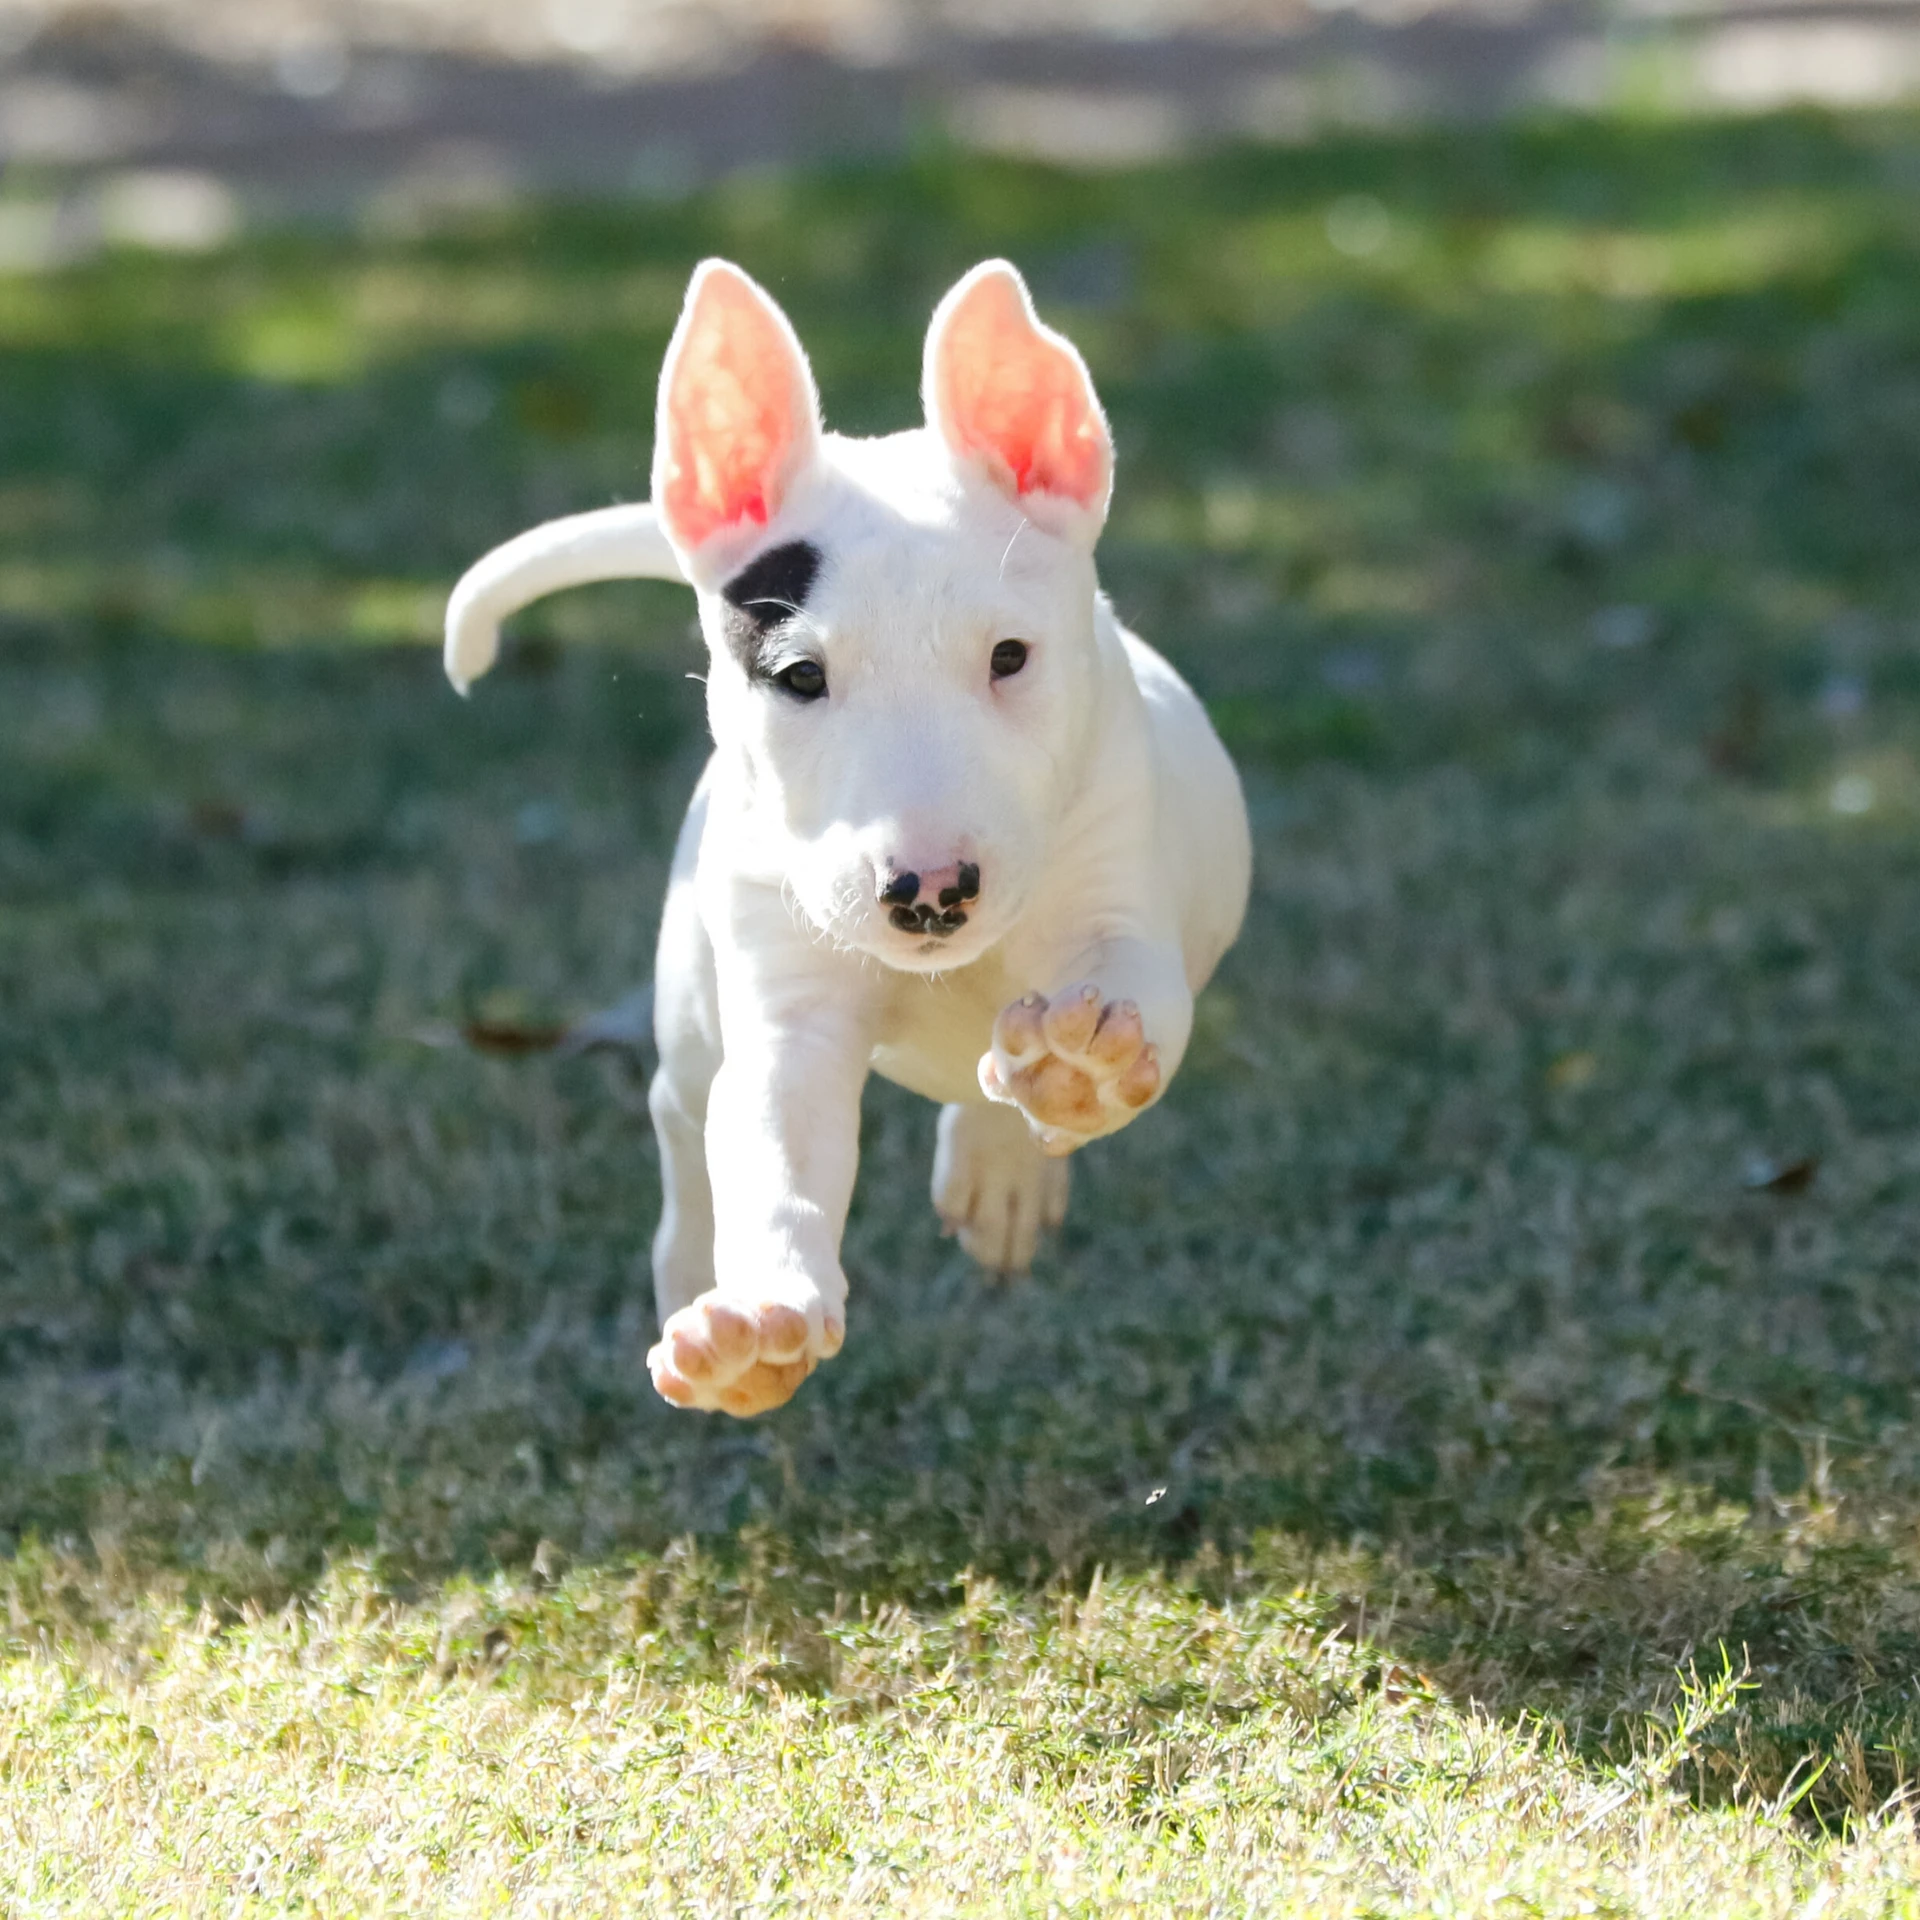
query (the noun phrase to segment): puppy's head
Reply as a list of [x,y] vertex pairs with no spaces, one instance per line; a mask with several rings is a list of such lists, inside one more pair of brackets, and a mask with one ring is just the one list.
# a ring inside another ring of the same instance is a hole
[[928,972],[966,963],[1002,936],[1029,901],[1091,741],[1098,669],[1093,548],[1105,515],[1112,473],[1111,439],[1084,364],[1070,344],[1038,322],[1018,273],[1002,261],[983,264],[956,286],[935,312],[924,353],[925,428],[879,440],[848,440],[823,432],[812,375],[792,328],[768,296],[735,267],[713,260],[696,272],[661,378],[652,499],[698,600],[710,651],[709,714],[724,770],[746,802],[735,865],[780,881],[819,935],[902,969]]

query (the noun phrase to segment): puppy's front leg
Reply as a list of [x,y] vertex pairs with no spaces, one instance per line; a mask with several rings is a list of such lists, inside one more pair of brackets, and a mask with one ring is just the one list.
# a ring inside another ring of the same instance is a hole
[[1020,1108],[1043,1152],[1062,1156],[1125,1125],[1159,1096],[1177,1069],[1191,1031],[1193,1002],[1180,950],[1172,940],[1122,936],[1095,943],[1052,973],[1068,983],[1049,992],[1032,991],[1004,1009],[995,1022],[991,1048],[979,1063],[980,1084],[989,1099]]
[[846,1285],[838,1254],[857,1167],[860,1096],[872,1047],[855,971],[811,952],[790,968],[738,949],[719,958],[718,983],[724,1058],[709,1095],[705,1139],[714,1210],[715,1287],[669,1317],[648,1362],[657,1391],[675,1405],[749,1416],[784,1403],[819,1362],[837,1353],[844,1337]]

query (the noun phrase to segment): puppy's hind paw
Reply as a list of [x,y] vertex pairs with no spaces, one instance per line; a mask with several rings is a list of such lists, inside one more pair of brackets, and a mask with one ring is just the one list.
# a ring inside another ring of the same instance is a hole
[[1022,1274],[1030,1269],[1042,1233],[1060,1226],[1067,1208],[1070,1170],[1065,1160],[1045,1157],[1037,1148],[1021,1113],[1004,1107],[974,1104],[948,1106],[941,1114],[931,1196],[944,1228],[974,1260],[998,1276]]
[[785,1403],[821,1360],[839,1352],[845,1325],[835,1317],[822,1317],[816,1330],[811,1315],[784,1301],[756,1302],[711,1291],[670,1316],[648,1358],[650,1374],[660,1396],[676,1406],[750,1417]]
[[1064,1155],[1088,1140],[1116,1130],[1156,1097],[1163,1081],[1157,1049],[1146,1040],[1138,1008],[1131,1000],[1107,1000],[1096,984],[1069,988],[1051,998],[1032,992],[1003,1010],[995,1024],[992,1047],[979,1064],[980,1084],[990,1099],[1020,1107],[1044,1152]]

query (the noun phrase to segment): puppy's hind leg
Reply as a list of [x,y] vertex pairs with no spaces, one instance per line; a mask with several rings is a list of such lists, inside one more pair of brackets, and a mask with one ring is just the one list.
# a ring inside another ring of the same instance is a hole
[[1070,1175],[1067,1161],[1043,1154],[1018,1110],[983,1104],[950,1104],[941,1109],[932,1184],[932,1200],[947,1230],[975,1260],[999,1275],[1024,1273],[1031,1265],[1041,1233],[1060,1226],[1067,1208]]

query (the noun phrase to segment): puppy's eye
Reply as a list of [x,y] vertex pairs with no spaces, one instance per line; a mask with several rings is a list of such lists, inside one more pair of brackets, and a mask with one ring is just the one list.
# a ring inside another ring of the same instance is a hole
[[793,662],[773,676],[774,684],[802,701],[811,702],[824,696],[828,690],[825,671],[818,662],[802,659]]
[[1018,640],[1003,640],[994,646],[991,656],[991,672],[994,679],[1003,679],[1019,673],[1027,662],[1030,649],[1026,643]]

